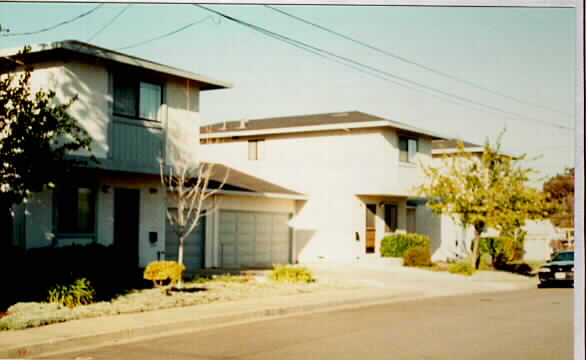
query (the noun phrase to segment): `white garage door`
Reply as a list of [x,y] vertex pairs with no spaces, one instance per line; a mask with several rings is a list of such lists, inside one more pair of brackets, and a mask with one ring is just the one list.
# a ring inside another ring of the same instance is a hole
[[[199,269],[203,268],[204,240],[204,236],[205,218],[202,218],[197,226],[185,241],[184,246],[183,262],[187,269],[188,270]],[[166,227],[165,246],[165,259],[168,260],[177,261],[178,247],[179,242],[178,237],[167,219]]]
[[237,211],[221,211],[219,223],[220,257],[222,267],[266,267],[275,264],[287,264],[291,262],[291,236],[289,226],[289,214],[283,213],[272,213]]

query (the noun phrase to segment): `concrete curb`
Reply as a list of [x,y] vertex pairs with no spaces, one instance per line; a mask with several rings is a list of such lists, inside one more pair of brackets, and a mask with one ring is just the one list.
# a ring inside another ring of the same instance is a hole
[[264,320],[279,317],[297,315],[310,312],[338,310],[344,308],[382,304],[405,300],[425,297],[425,293],[421,291],[411,291],[393,295],[381,295],[350,299],[331,300],[324,302],[309,303],[296,306],[272,306],[225,315],[214,315],[186,321],[156,324],[140,327],[131,327],[111,332],[58,339],[42,343],[21,344],[7,349],[0,349],[0,358],[26,358],[56,355],[63,353],[85,350],[91,348],[141,340],[145,340],[149,338],[169,336],[187,332],[204,330],[239,323]]

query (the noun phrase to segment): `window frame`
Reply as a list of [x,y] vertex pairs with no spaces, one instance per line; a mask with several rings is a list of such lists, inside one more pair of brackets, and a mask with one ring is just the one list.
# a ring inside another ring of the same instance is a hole
[[[97,222],[97,191],[96,186],[80,184],[68,184],[57,187],[53,195],[53,209],[54,213],[53,220],[55,232],[58,236],[70,237],[75,236],[94,237],[96,232]],[[88,219],[90,223],[87,229],[79,228],[80,211],[79,196],[81,188],[89,190],[89,215]],[[75,218],[73,222],[76,226],[73,228],[63,228],[60,216],[66,216],[63,205],[63,201],[72,201],[72,203],[67,205],[70,209],[75,209],[74,214]],[[75,195],[66,200],[63,196],[67,193],[71,194],[72,191]]]
[[[142,117],[140,115],[142,101],[141,100],[141,84],[155,85],[160,90],[159,108],[165,104],[164,83],[144,76],[134,76],[132,75],[124,76],[119,72],[114,72],[112,78],[112,114],[117,117],[154,122],[161,122],[158,116],[158,110],[156,116],[154,119]],[[116,101],[117,97],[116,95],[117,85],[121,81],[126,85],[130,85],[128,88],[132,89],[135,99],[133,106],[134,115],[131,115],[117,112],[116,107]]]
[[[264,159],[263,158],[263,151],[265,140],[266,139],[250,139],[247,141],[248,159],[248,160],[252,161],[256,161]],[[254,149],[251,148],[251,145],[254,145]]]
[[[419,138],[413,136],[399,135],[398,140],[399,162],[407,164],[416,164],[416,156],[420,149],[419,142]],[[410,146],[408,145],[414,141],[415,146],[414,147],[414,151],[409,151]],[[401,149],[403,148],[402,144],[405,140],[406,149]]]

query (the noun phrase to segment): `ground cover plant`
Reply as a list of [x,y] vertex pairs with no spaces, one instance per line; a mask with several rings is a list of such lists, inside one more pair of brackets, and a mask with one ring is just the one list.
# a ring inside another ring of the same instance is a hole
[[155,288],[135,290],[107,301],[98,301],[91,304],[70,307],[55,303],[39,302],[21,302],[9,307],[5,316],[0,317],[0,330],[16,330],[62,322],[72,320],[129,313],[133,313],[178,307],[267,297],[311,293],[322,291],[357,289],[365,285],[334,282],[302,282],[298,283],[266,281],[253,276],[239,276],[223,275],[203,278],[184,282],[181,289],[172,289],[169,296]]
[[270,279],[276,282],[301,283],[310,283],[315,282],[312,272],[306,267],[295,266],[285,265],[274,265],[273,271],[271,272]]

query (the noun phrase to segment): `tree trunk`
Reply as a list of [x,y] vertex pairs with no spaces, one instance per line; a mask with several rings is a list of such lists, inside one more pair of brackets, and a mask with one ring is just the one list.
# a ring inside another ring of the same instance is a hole
[[[178,256],[177,261],[178,263],[183,265],[183,264],[184,245],[186,236],[187,235],[183,234],[179,237],[179,241]],[[177,288],[181,289],[182,287],[182,278],[180,278],[177,282]]]
[[479,251],[480,238],[481,232],[480,232],[476,230],[474,240],[473,239],[472,253],[470,257],[471,265],[476,269],[478,269],[480,260]]
[[177,261],[179,264],[183,264],[183,260],[184,244],[184,240],[183,236],[180,236],[179,240],[178,253]]

